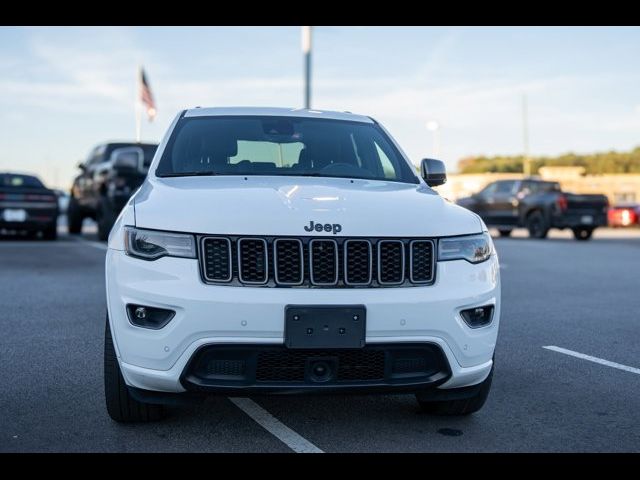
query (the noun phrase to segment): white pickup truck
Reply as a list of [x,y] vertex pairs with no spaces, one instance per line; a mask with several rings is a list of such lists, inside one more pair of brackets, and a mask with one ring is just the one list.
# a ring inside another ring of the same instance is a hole
[[121,212],[110,234],[106,262],[107,316],[105,346],[105,391],[108,414],[118,422],[152,421],[163,417],[166,404],[197,401],[211,394],[239,396],[267,393],[405,392],[415,394],[421,409],[434,414],[465,415],[481,409],[489,393],[500,314],[500,278],[498,260],[491,237],[479,216],[440,197],[432,188],[447,181],[443,162],[424,158],[420,178],[408,158],[383,127],[370,117],[341,112],[272,108],[197,108],[179,112],[158,148],[144,183]]

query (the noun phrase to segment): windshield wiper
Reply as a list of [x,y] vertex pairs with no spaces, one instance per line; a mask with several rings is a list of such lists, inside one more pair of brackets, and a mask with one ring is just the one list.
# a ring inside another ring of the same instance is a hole
[[162,178],[167,177],[171,177],[194,176],[214,176],[218,174],[213,171],[193,171],[191,172],[174,172],[163,174],[158,176]]

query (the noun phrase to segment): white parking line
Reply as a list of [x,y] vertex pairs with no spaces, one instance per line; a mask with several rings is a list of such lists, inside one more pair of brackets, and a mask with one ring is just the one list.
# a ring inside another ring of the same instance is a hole
[[291,429],[285,425],[255,402],[248,398],[229,397],[229,400],[265,429],[297,453],[324,453],[323,451]]
[[101,250],[106,251],[108,247],[107,246],[106,244],[100,242],[82,239],[78,239],[78,241],[87,245]]
[[555,346],[543,346],[542,348],[589,361],[621,370],[640,375],[640,368],[632,367],[602,359],[570,350]]

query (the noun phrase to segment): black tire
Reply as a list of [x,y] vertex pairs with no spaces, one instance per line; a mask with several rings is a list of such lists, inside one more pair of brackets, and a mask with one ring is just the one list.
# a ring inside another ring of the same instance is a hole
[[[488,376],[480,385],[479,388],[474,395],[462,399],[448,400],[421,400],[419,394],[415,394],[420,408],[423,412],[435,415],[448,416],[462,416],[471,414],[480,410],[484,405],[488,397],[491,386],[494,368],[493,366]],[[456,390],[460,391],[470,387],[465,387],[461,389],[453,389],[454,395]]]
[[590,227],[583,227],[579,228],[576,228],[572,229],[574,237],[576,240],[583,241],[589,240],[592,236],[594,229]]
[[542,239],[546,238],[550,227],[542,212],[538,210],[530,213],[526,218],[526,226],[529,232],[529,236],[532,238]]
[[98,208],[97,215],[98,237],[102,242],[107,240],[111,229],[117,217],[116,213],[106,198],[101,198]]
[[82,225],[84,218],[81,208],[76,199],[72,196],[69,201],[67,212],[67,220],[68,232],[71,234],[80,234],[82,230]]
[[57,239],[57,223],[54,222],[54,223],[48,226],[42,233],[42,239],[52,241]]
[[111,335],[108,316],[107,318],[105,332],[104,359],[104,380],[105,396],[107,411],[110,417],[115,421],[121,423],[143,423],[161,420],[166,414],[164,406],[144,403],[138,401],[132,397],[124,381],[115,352]]
[[508,237],[511,235],[512,231],[511,229],[500,229],[498,230],[501,237]]

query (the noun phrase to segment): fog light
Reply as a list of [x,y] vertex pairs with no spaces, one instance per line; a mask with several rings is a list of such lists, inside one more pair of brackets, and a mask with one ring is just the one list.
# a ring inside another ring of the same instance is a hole
[[171,310],[139,305],[129,304],[126,307],[129,320],[133,325],[150,329],[160,329],[167,325],[174,316],[176,311]]
[[472,328],[477,328],[491,324],[494,308],[494,306],[488,305],[489,306],[475,307],[470,309],[462,310],[460,313],[463,319],[468,326]]

